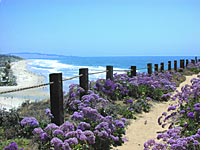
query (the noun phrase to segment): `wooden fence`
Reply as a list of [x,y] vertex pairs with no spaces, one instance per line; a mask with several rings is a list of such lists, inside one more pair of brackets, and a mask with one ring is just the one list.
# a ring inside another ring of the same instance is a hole
[[[63,124],[64,120],[64,108],[63,102],[64,104],[63,97],[63,81],[71,80],[75,78],[79,78],[79,84],[84,90],[83,94],[81,92],[80,99],[83,95],[87,94],[89,87],[88,88],[89,82],[89,75],[102,73],[106,73],[106,79],[114,80],[113,79],[113,72],[116,71],[121,71],[130,72],[130,77],[133,77],[137,75],[137,70],[146,69],[147,69],[147,72],[150,76],[153,72],[153,67],[152,63],[147,63],[147,68],[143,68],[137,69],[137,67],[135,66],[131,66],[129,70],[115,70],[114,71],[113,66],[106,66],[106,70],[104,71],[96,72],[92,73],[88,73],[88,68],[80,68],[79,70],[79,74],[80,75],[65,79],[62,78],[62,73],[53,73],[49,75],[49,83],[42,84],[33,86],[20,88],[7,91],[4,91],[0,92],[0,94],[2,94],[14,92],[35,88],[37,88],[50,85],[50,100],[51,112],[54,116],[51,120],[51,122],[56,124],[59,125]],[[166,69],[163,62],[160,63],[160,69],[158,64],[154,64],[154,73],[162,72]],[[180,59],[179,64],[179,69],[184,69],[189,64],[189,60]],[[174,64],[173,69],[174,71],[178,71],[177,60],[174,60]],[[191,63],[196,64],[194,63],[200,62],[200,58],[198,60],[196,56],[195,59],[191,59]],[[168,61],[168,65],[167,63],[168,69],[166,70],[170,71],[172,70],[171,61]]]
[[[63,87],[62,73],[52,73],[54,74],[50,74],[49,77],[50,83],[54,83],[52,84],[50,84],[50,96],[51,112],[53,115],[54,116],[51,121],[52,122],[58,125],[61,125],[64,121],[64,117],[63,98]],[[89,90],[88,84],[89,86],[89,75],[93,74],[104,73],[106,72],[106,79],[114,80],[113,79],[113,72],[117,70],[113,70],[113,66],[106,66],[106,70],[104,71],[92,73],[88,73],[88,68],[80,68],[79,71],[79,75],[75,77],[79,77],[79,85],[84,89],[84,93],[81,93],[80,98],[84,95],[87,94],[88,88]],[[158,64],[154,64],[154,73],[162,72],[165,71],[165,67],[163,62],[160,63],[160,67],[159,69]],[[129,71],[130,73],[130,77],[136,76],[137,68],[136,66],[132,66],[131,65],[130,70],[123,70],[125,71]],[[189,60],[186,60],[182,59],[178,62],[180,62],[179,69],[183,69],[189,64]],[[147,73],[151,75],[153,72],[153,67],[152,63],[148,63],[147,66]],[[191,59],[191,63],[195,64],[196,63],[201,60],[196,57],[194,58],[196,59]],[[177,62],[177,60],[174,60],[174,71],[178,71]],[[172,71],[171,61],[168,61],[167,67],[168,65],[168,71]]]

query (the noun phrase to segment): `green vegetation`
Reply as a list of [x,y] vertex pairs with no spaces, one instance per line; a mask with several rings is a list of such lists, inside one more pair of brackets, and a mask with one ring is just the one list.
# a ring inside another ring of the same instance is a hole
[[13,74],[12,70],[11,69],[11,63],[17,61],[22,60],[22,58],[16,56],[8,55],[0,55],[0,86],[11,86],[16,85],[16,78]]
[[[163,102],[171,99],[171,92],[173,92],[179,84],[185,80],[184,75],[189,75],[197,73],[199,66],[193,66],[178,72],[165,72],[154,75],[140,74],[132,78],[129,77],[125,74],[115,75],[113,81],[100,79],[91,84],[92,85],[88,94],[79,99],[80,93],[84,91],[77,85],[70,85],[70,89],[68,95],[64,97],[65,123],[58,127],[50,123],[51,112],[49,111],[50,104],[49,100],[33,103],[25,102],[19,109],[10,111],[0,110],[0,150],[12,142],[16,142],[19,148],[30,149],[50,149],[55,148],[56,144],[51,143],[58,142],[63,143],[70,140],[76,140],[75,144],[70,143],[71,148],[75,150],[86,149],[93,150],[103,149],[110,150],[112,146],[117,146],[123,144],[123,136],[125,133],[125,127],[131,119],[136,119],[135,115],[144,112],[149,112],[152,107],[153,101],[158,102]],[[195,103],[187,105],[183,105],[188,111],[188,107],[194,109],[196,103],[196,111],[198,111],[197,106],[198,101],[195,101]],[[83,139],[79,136],[75,137],[73,133],[87,134],[87,139]],[[188,123],[194,125],[191,127],[195,127],[194,121],[188,117]],[[181,124],[186,121],[186,114],[180,121]],[[70,131],[64,130],[64,126],[68,126]],[[183,134],[189,135],[188,131]],[[188,116],[193,114],[190,111]],[[54,130],[59,128],[61,130]],[[81,131],[76,129],[81,129]],[[92,142],[88,140],[93,140]]]

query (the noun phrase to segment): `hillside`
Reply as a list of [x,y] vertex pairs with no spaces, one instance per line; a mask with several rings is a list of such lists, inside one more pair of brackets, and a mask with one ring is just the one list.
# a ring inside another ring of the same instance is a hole
[[22,58],[17,56],[11,55],[0,54],[0,67],[6,66],[5,65],[5,63],[8,62],[12,62],[24,59]]

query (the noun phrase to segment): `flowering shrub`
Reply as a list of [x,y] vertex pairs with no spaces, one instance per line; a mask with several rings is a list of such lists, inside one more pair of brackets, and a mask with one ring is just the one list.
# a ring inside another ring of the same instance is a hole
[[96,148],[100,149],[110,148],[108,147],[112,145],[110,144],[116,145],[120,145],[123,143],[122,136],[124,133],[125,135],[125,125],[124,127],[125,120],[123,119],[117,120],[119,119],[115,119],[111,116],[102,116],[97,110],[90,107],[82,107],[79,111],[75,111],[73,115],[72,116],[72,120],[85,123],[89,125],[85,127],[91,128],[96,138],[96,142],[93,147]]
[[97,94],[96,95],[93,91],[89,90],[87,95],[84,95],[81,99],[80,101],[79,97],[80,93],[77,93],[77,95],[75,94],[71,94],[74,95],[73,97],[71,96],[66,100],[65,101],[66,104],[65,107],[69,112],[71,114],[78,110],[79,110],[84,107],[90,107],[96,109],[101,109],[105,107],[108,103],[108,100],[105,99],[101,97]]
[[[21,136],[27,138],[32,138],[33,142],[38,144],[38,149],[72,150],[81,150],[85,149],[96,150],[109,150],[113,146],[121,145],[125,140],[123,137],[127,123],[125,118],[134,119],[134,113],[148,112],[151,106],[150,101],[168,101],[171,97],[171,92],[175,90],[178,82],[182,81],[183,76],[179,73],[165,71],[167,72],[157,73],[149,75],[145,73],[139,73],[135,76],[131,78],[126,74],[114,74],[114,81],[110,80],[100,79],[95,82],[90,83],[90,89],[86,95],[84,95],[84,89],[75,84],[70,85],[69,90],[69,95],[67,99],[65,99],[64,106],[66,113],[65,118],[66,122],[59,126],[49,122],[50,120],[53,116],[48,108],[44,110],[48,120],[42,121],[42,117],[39,118],[39,122],[33,117],[24,117],[21,121],[16,121],[19,125]],[[150,140],[144,144],[145,150],[150,149],[199,149],[200,131],[200,91],[199,87],[200,82],[196,79],[192,80],[193,86],[182,87],[182,92],[176,94],[173,99],[178,99],[178,104],[169,107],[167,112],[164,112],[157,122],[164,127],[169,124],[169,130],[158,135],[159,142],[152,140]],[[15,147],[15,143],[10,145]]]
[[[78,147],[84,147],[91,149],[110,149],[111,144],[116,145],[118,145],[122,143],[122,136],[125,132],[124,130],[124,126],[125,120],[115,120],[114,121],[112,117],[101,117],[97,119],[96,118],[97,122],[96,123],[92,122],[91,123],[83,122],[78,122],[78,125],[71,123],[67,121],[63,124],[60,126],[58,126],[52,123],[48,124],[48,126],[43,129],[39,127],[34,129],[33,131],[34,137],[34,141],[38,143],[39,143],[39,148],[42,149],[48,149],[52,148],[60,150],[64,150],[75,149]],[[88,117],[93,119],[95,117]],[[93,110],[95,114],[97,112]],[[88,112],[86,112],[86,115],[88,115]],[[77,117],[74,119],[78,119]]]
[[158,101],[162,100],[161,97],[162,95],[172,91],[176,89],[176,83],[172,81],[173,77],[173,74],[169,72],[166,72],[162,73],[149,75],[145,73],[138,73],[137,76],[131,78],[129,77],[125,74],[114,75],[114,79],[113,81],[109,80],[100,79],[96,81],[95,85],[93,86],[93,90],[98,92],[101,96],[105,96],[109,99],[114,100],[121,100],[125,97],[130,96],[128,97],[139,98],[145,98],[149,96],[153,99]]
[[121,99],[126,96],[128,95],[128,91],[127,87],[123,86],[120,82],[116,82],[109,79],[108,80],[102,79],[98,79],[100,80],[97,80],[94,87],[93,87],[95,91],[98,91],[101,96],[106,98],[110,100],[117,100]]
[[192,86],[188,85],[183,86],[181,90],[181,92],[177,92],[172,98],[174,100],[178,101],[178,103],[174,105],[168,107],[168,112],[164,112],[159,118],[158,121],[159,125],[162,125],[163,129],[168,123],[169,125],[169,129],[165,132],[157,135],[158,143],[154,140],[148,140],[144,145],[145,150],[154,149],[169,149],[173,150],[190,149],[195,150],[199,149],[200,143],[200,80],[199,78],[195,78],[191,80]]
[[20,128],[19,123],[20,117],[17,111],[13,109],[12,109],[8,111],[5,109],[0,109],[0,129],[4,130],[3,131],[2,135],[3,133],[4,138],[9,139],[13,138],[18,136],[19,132],[18,128],[19,129]]
[[[78,144],[78,140],[77,143],[72,143],[72,140],[69,135],[70,135],[70,132],[74,131],[75,128],[73,124],[67,121],[68,122],[66,122],[60,126],[58,126],[53,123],[48,124],[44,129],[43,129],[39,127],[34,129],[33,131],[34,137],[34,141],[38,143],[39,145],[39,149],[49,149],[53,147],[55,149],[61,149],[59,150],[66,149],[70,149],[70,145]],[[76,136],[76,131],[75,134]]]
[[9,145],[4,148],[4,150],[22,150],[24,149],[22,148],[19,149],[17,143],[13,142],[12,141]]
[[200,136],[200,129],[193,135],[185,137],[181,134],[181,132],[182,128],[180,127],[174,127],[176,128],[172,128],[163,133],[159,134],[158,134],[157,138],[158,140],[162,140],[162,142],[156,142],[156,141],[151,139],[144,143],[144,150],[151,150],[149,149],[156,150],[168,150],[166,149],[175,150],[189,150],[187,149],[194,150],[198,150],[199,148],[200,142],[199,144]]
[[30,127],[35,127],[39,125],[39,122],[35,119],[37,118],[31,117],[26,117],[22,119],[20,123],[22,125],[20,126],[27,127],[27,126]]
[[200,62],[198,62],[194,64],[193,63],[189,63],[186,68],[191,72],[195,73],[193,74],[198,74],[200,71]]
[[37,127],[38,125],[39,127],[39,122],[35,119],[37,118],[31,117],[26,117],[22,119],[20,123],[21,127],[22,127],[20,132],[21,134],[21,136],[29,138],[33,135],[32,134],[33,129]]
[[[34,137],[34,141],[38,143],[40,149],[48,149],[52,148],[57,149],[76,149],[81,148],[81,149],[85,148],[92,149],[110,149],[111,145],[117,146],[122,144],[123,140],[122,135],[125,134],[125,119],[116,119],[104,113],[102,116],[101,112],[108,106],[109,101],[102,98],[97,94],[92,91],[88,91],[88,95],[85,95],[79,100],[81,88],[76,85],[72,85],[70,89],[74,90],[70,92],[71,94],[68,99],[65,103],[66,108],[70,114],[70,119],[69,117],[70,122],[66,121],[65,123],[60,126],[53,124],[49,124],[45,127],[38,127],[33,130]],[[47,109],[45,114],[49,115],[50,111]]]

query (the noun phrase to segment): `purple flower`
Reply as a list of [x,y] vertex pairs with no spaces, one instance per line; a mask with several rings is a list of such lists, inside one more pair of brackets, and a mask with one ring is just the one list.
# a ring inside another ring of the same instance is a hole
[[70,144],[64,141],[63,145],[62,146],[62,150],[71,150],[71,147],[68,145]]
[[180,113],[180,114],[184,114],[185,112],[185,110],[181,110]]
[[89,130],[86,130],[85,132],[84,130],[84,134],[87,138],[88,143],[90,144],[94,144],[95,142],[95,137],[93,132]]
[[35,127],[39,125],[38,120],[37,122],[36,118],[32,117],[26,117],[22,119],[20,124],[23,126],[26,126]]
[[9,145],[4,148],[4,150],[18,150],[18,146],[15,142],[11,142]]
[[109,124],[106,122],[102,122],[98,124],[95,128],[97,130],[105,129],[109,129]]
[[200,145],[200,143],[196,140],[194,140],[193,143],[193,145]]
[[115,120],[115,123],[116,127],[123,128],[124,128],[124,123],[123,122],[119,120]]
[[163,112],[162,115],[165,116],[168,114],[165,112]]
[[169,106],[168,109],[168,111],[175,110],[176,108],[176,106]]
[[60,139],[56,137],[55,137],[49,142],[55,147],[53,148],[58,149],[62,147],[63,143],[64,142]]
[[45,114],[50,118],[54,118],[53,114],[52,114],[50,109],[48,108],[46,109],[45,110]]
[[76,130],[77,134],[78,135],[76,135],[79,140],[84,141],[87,139],[87,138],[82,130],[78,129]]
[[172,139],[170,139],[166,142],[171,145],[176,143],[176,140]]
[[119,141],[119,137],[111,135],[110,136],[113,141]]
[[71,137],[75,137],[77,133],[76,131],[71,131],[65,134],[66,139],[67,138]]
[[89,123],[84,122],[80,122],[77,128],[77,129],[81,129],[83,131],[87,129],[91,129],[89,128],[91,127]]
[[52,131],[59,128],[56,124],[52,123],[51,123],[47,125],[47,128],[46,126],[44,130],[47,131]]
[[127,104],[132,104],[133,102],[133,100],[131,99],[129,99],[127,100],[126,101]]
[[169,136],[169,135],[165,133],[162,133],[157,135],[157,139],[164,139],[164,142]]
[[187,112],[187,116],[190,118],[194,118],[194,113],[193,112],[189,112],[188,114]]
[[47,134],[47,133],[44,132],[40,134],[40,137],[41,141],[47,141],[48,137],[49,138]]
[[70,131],[74,131],[74,125],[68,121],[65,122],[59,127],[60,129],[61,130],[65,132],[65,133]]
[[148,101],[152,101],[152,98],[150,97],[146,97],[147,102]]
[[76,97],[76,93],[71,93],[70,96],[71,98],[75,98]]
[[155,144],[155,140],[152,139],[148,140],[148,141],[144,143],[144,148],[148,148],[154,145]]
[[67,139],[63,142],[66,142],[70,145],[77,145],[78,143],[78,139],[75,137]]
[[128,121],[127,120],[126,118],[121,118],[121,120],[124,124]]
[[108,138],[109,136],[109,135],[105,130],[99,131],[100,130],[96,130],[94,131],[95,135],[99,136],[101,138]]
[[41,130],[43,129],[39,127],[40,128],[35,128],[32,133],[35,135],[39,135],[45,131]]
[[74,112],[72,116],[72,119],[77,120],[83,120],[84,116],[82,113],[78,112]]
[[60,135],[62,135],[63,137],[64,133],[62,130],[58,129],[57,129],[53,131],[53,135],[55,136]]
[[196,111],[200,111],[200,103],[196,103],[195,105],[194,103],[194,110]]
[[156,143],[153,148],[153,150],[167,150],[166,145],[161,143]]
[[122,141],[125,142],[129,141],[128,140],[126,137],[122,137]]

